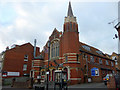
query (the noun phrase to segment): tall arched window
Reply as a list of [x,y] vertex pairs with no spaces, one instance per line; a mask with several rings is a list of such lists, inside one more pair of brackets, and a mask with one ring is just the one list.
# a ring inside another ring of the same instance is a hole
[[53,57],[55,57],[55,44],[53,44]]
[[53,45],[52,43],[51,50],[51,57],[53,57]]
[[56,56],[58,56],[57,53],[58,55],[57,49],[59,48],[56,46]]
[[59,43],[60,42],[56,41],[52,43],[51,46],[51,58],[59,56]]
[[59,55],[59,45],[58,43],[57,53],[58,51],[58,57]]

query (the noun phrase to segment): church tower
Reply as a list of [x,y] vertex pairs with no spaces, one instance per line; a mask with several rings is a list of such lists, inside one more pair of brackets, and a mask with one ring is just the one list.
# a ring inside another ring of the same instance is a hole
[[[66,71],[67,71],[68,80],[72,81],[72,80],[74,81],[69,84],[75,83],[73,84],[80,82],[80,80],[74,80],[72,79],[76,78],[80,79],[80,68],[79,53],[79,45],[80,47],[79,41],[79,37],[78,26],[76,18],[73,14],[72,7],[71,8],[71,3],[69,2],[68,10],[67,15],[64,20],[63,29],[63,34],[60,40],[60,57],[59,55],[61,63],[63,63],[64,68],[62,68]],[[78,73],[73,75],[73,72],[76,73]]]
[[72,6],[71,8],[71,3],[69,2],[68,10],[67,15],[64,20],[63,33],[63,45],[64,43],[63,48],[63,53],[79,53],[79,38],[78,25],[76,19],[77,18],[73,15]]

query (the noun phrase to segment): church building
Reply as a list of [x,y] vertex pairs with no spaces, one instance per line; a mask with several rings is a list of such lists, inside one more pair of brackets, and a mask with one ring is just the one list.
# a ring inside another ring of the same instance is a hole
[[[57,70],[63,70],[67,71],[67,79],[69,83],[69,84],[73,84],[82,83],[88,82],[88,79],[91,79],[92,82],[101,82],[106,75],[106,74],[115,73],[116,73],[115,65],[115,61],[107,57],[106,56],[103,52],[98,49],[88,45],[79,41],[79,37],[78,26],[77,20],[73,13],[70,1],[69,3],[67,15],[64,20],[63,29],[63,30],[64,31],[60,32],[55,28],[50,36],[48,41],[44,47],[44,49],[41,53],[41,54],[43,57],[43,59],[39,60],[33,59],[32,62],[32,68],[30,74],[30,76],[34,78],[34,80],[38,80],[36,79],[41,78],[41,82],[44,82],[46,79],[46,72],[49,71],[49,81],[54,81],[54,71]],[[43,64],[37,64],[41,62]]]

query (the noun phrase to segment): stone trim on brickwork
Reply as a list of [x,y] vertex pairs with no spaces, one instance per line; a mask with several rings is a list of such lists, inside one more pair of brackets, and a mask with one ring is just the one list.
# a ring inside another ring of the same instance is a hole
[[70,57],[75,57],[76,58],[78,56],[67,56]]
[[77,53],[67,53],[63,54],[63,56],[70,55],[77,55]]
[[60,39],[59,38],[55,38],[50,42],[53,43],[55,42],[53,41],[60,41]]
[[76,61],[78,59],[74,58],[68,58],[68,62],[70,60],[75,60]]
[[70,80],[81,80],[81,78],[70,78]]
[[48,62],[48,60],[44,60],[44,62]]
[[59,59],[64,59],[66,57],[59,57]]

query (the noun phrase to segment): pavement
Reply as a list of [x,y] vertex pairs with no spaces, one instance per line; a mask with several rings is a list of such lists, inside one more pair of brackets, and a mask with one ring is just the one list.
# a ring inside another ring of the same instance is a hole
[[[107,90],[107,86],[105,85],[103,84],[105,83],[83,83],[85,84],[80,84],[72,85],[68,86],[68,90],[69,90],[73,89],[72,90],[76,89],[74,90],[79,89],[77,90],[81,89],[85,89],[84,88],[91,90],[90,89],[94,90],[95,88],[95,90],[99,89],[104,90],[102,89],[106,90],[105,89]],[[2,90],[35,90],[35,86],[41,87],[40,86],[40,84],[35,84],[33,87],[33,89],[17,88],[14,88],[10,86],[4,86],[3,85]],[[54,90],[53,87],[54,86],[50,84],[49,86],[49,90],[50,89]]]

